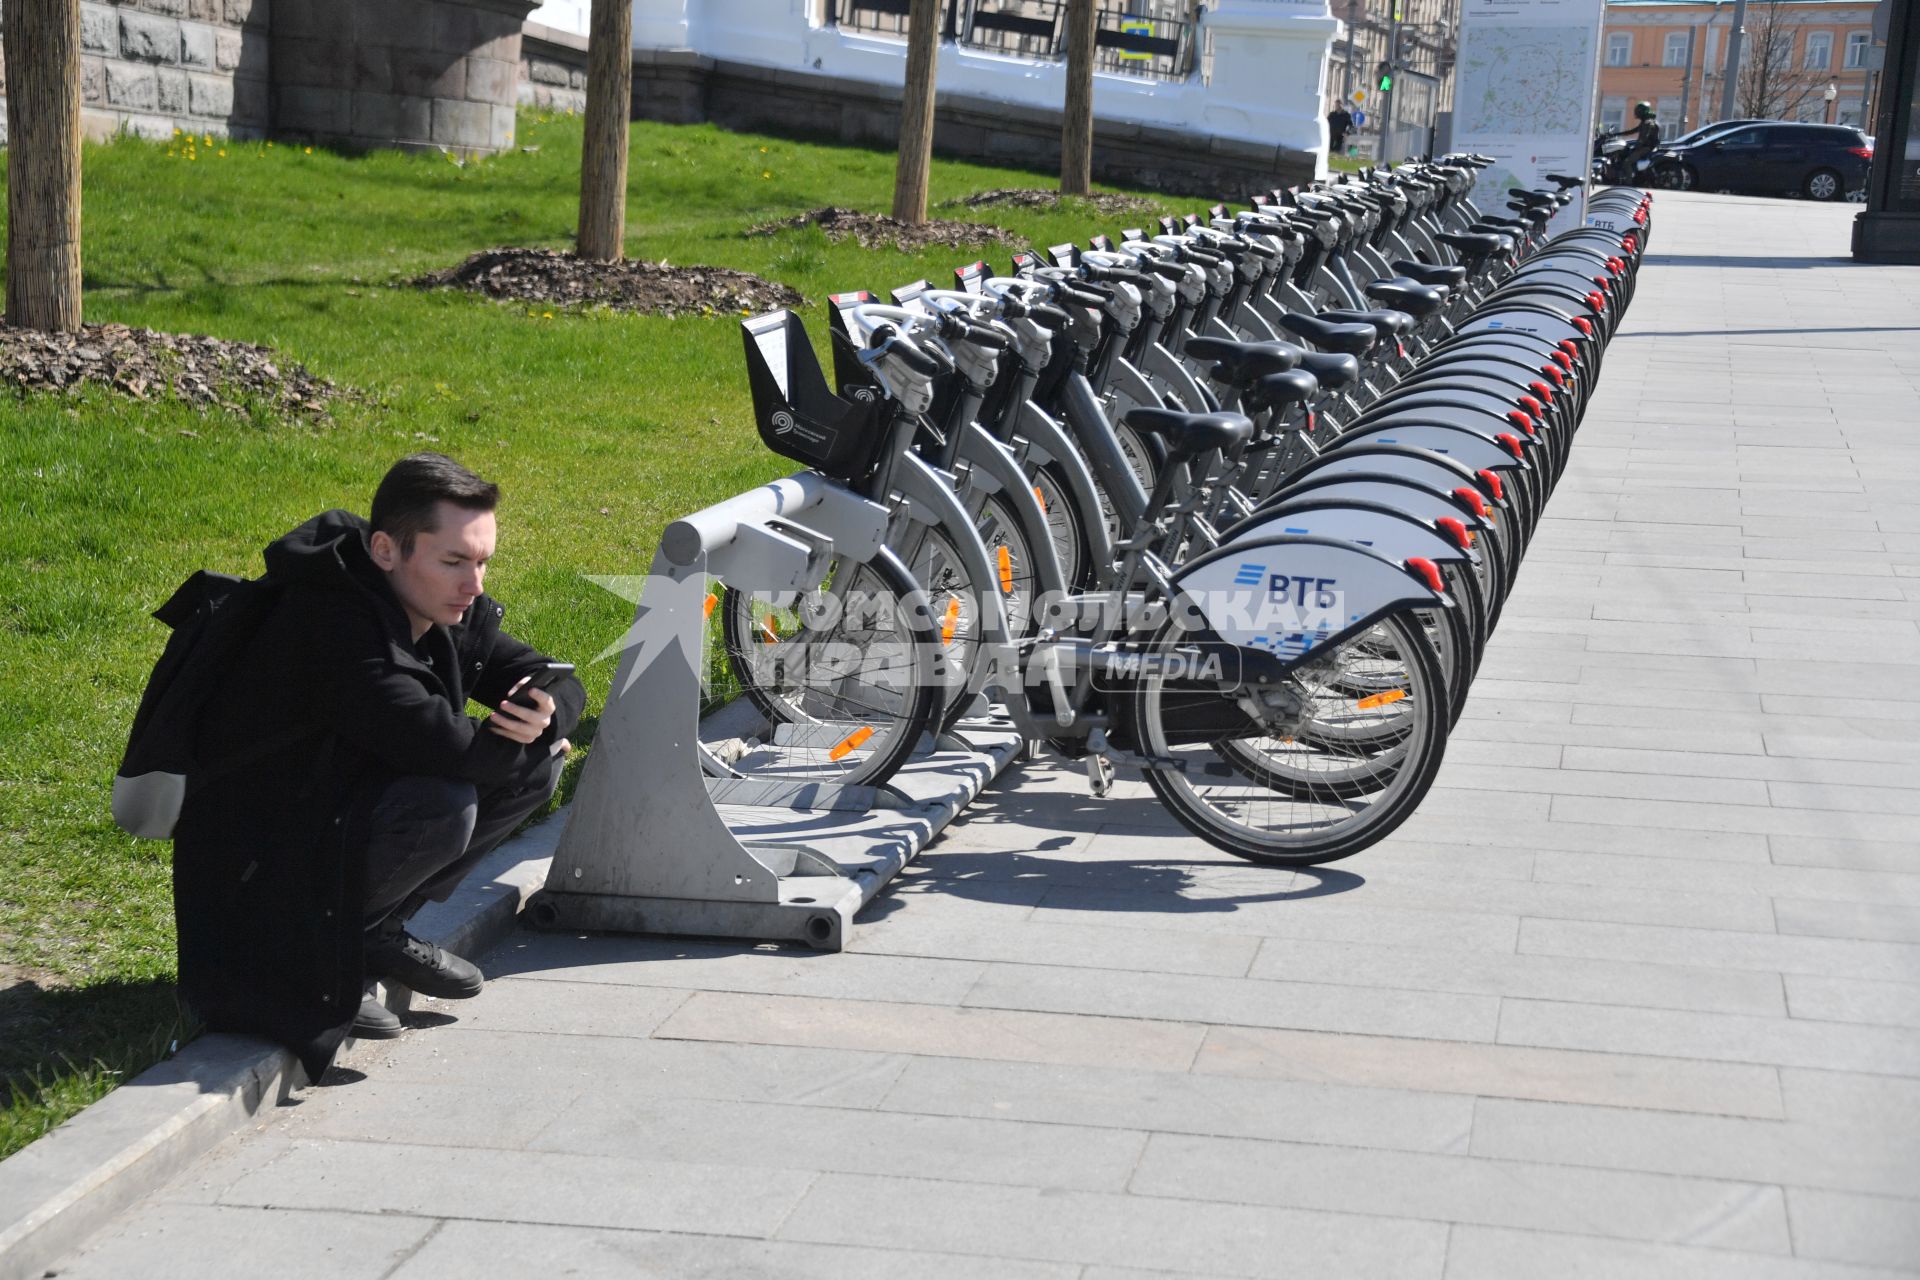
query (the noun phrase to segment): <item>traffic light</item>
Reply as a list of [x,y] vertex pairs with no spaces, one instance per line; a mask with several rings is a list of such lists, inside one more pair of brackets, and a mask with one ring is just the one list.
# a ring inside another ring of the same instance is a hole
[[1390,92],[1393,86],[1392,75],[1392,66],[1390,62],[1384,60],[1378,63],[1378,91],[1383,92]]

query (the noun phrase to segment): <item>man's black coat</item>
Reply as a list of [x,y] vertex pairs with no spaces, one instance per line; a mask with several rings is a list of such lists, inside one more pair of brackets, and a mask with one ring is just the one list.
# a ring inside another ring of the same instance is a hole
[[[549,690],[557,703],[550,731],[533,745],[518,745],[465,714],[468,699],[496,707],[514,683],[550,660],[501,630],[503,608],[482,594],[457,626],[434,625],[416,645],[406,613],[368,552],[366,521],[337,509],[319,515],[265,548],[268,577],[284,584],[282,597],[200,719],[198,759],[246,762],[198,784],[192,778],[175,830],[174,888],[181,988],[189,1007],[213,1029],[263,1033],[299,1053],[310,1079],[318,1079],[349,1029],[361,998],[365,825],[372,798],[391,778],[412,774],[464,779],[482,790],[521,782],[549,762],[552,742],[573,732],[585,701],[582,687],[570,677]],[[302,727],[309,731],[291,746],[271,747]]]

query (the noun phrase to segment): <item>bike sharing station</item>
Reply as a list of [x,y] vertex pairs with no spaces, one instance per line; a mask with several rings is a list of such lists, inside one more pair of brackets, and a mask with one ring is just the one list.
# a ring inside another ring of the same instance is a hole
[[[1627,189],[1593,197],[1632,230],[1547,229],[1579,201],[1580,178],[1547,174],[1559,192],[1523,191],[1506,202],[1515,219],[1483,214],[1465,197],[1487,155],[1315,191],[1278,193],[1248,212],[1163,220],[1161,231],[1016,256],[1010,277],[962,267],[952,291],[904,285],[887,304],[861,292],[830,299],[838,390],[829,385],[799,317],[783,310],[742,322],[756,426],[765,444],[808,469],[672,522],[655,553],[566,829],[527,916],[535,927],[734,938],[844,948],[857,914],[1033,741],[1085,763],[1094,796],[1106,795],[1116,765],[1136,769],[1187,830],[1237,857],[1284,868],[1334,861],[1371,846],[1420,804],[1568,450],[1645,245],[1649,198]],[[860,600],[864,583],[888,601],[886,624],[810,622],[809,601]],[[709,636],[718,631],[743,696],[702,719]],[[1087,626],[1015,609],[1048,601],[1126,603]],[[1085,541],[1054,540],[1053,510],[1074,512]],[[1222,671],[1177,670],[1187,653],[1232,657]],[[814,665],[811,650],[831,633],[851,659]],[[1271,620],[1250,606],[1284,591],[1294,608]],[[1004,375],[1010,392],[991,407],[985,393]]]

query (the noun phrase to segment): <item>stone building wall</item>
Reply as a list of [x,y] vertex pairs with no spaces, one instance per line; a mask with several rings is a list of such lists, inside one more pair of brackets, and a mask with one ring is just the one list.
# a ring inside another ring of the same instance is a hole
[[[83,127],[89,139],[106,139],[123,130],[151,138],[170,138],[176,130],[244,136],[263,136],[269,129],[267,26],[270,0],[122,0],[118,3],[85,1],[80,14]],[[0,114],[0,143],[5,141],[4,116]]]
[[[177,130],[242,137],[285,136],[350,148],[383,147],[488,152],[510,145],[527,67],[522,65],[521,29],[538,0],[83,0],[81,11],[83,122],[88,137],[102,140],[122,131],[159,140]],[[561,76],[584,104],[584,39],[580,39],[578,82],[563,69]],[[4,112],[0,109],[0,145],[5,143]]]
[[523,33],[517,99],[520,104],[547,110],[584,111],[587,61],[587,37],[529,21]]
[[[727,127],[823,138],[886,148],[897,142],[901,88],[803,70],[781,70],[721,61],[688,51],[638,49],[634,56],[633,117],[680,123],[711,121]],[[1315,157],[1309,152],[1102,118],[1095,122],[1092,168],[1096,180],[1212,199],[1235,199],[1313,178]],[[1059,171],[1062,113],[941,91],[935,110],[934,147],[942,155],[1051,172]]]
[[521,56],[521,30],[536,0],[272,0],[273,128],[279,133],[352,149],[378,147],[488,152],[511,145]]

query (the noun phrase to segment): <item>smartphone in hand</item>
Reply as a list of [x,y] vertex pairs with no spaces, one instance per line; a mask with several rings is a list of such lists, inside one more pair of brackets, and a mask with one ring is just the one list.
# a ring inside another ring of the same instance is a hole
[[538,709],[529,694],[532,689],[546,690],[563,678],[574,673],[574,664],[562,662],[550,662],[527,678],[508,700],[518,706],[530,709]]

